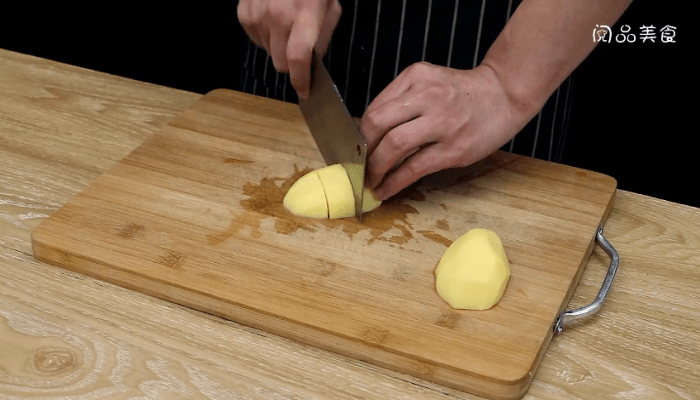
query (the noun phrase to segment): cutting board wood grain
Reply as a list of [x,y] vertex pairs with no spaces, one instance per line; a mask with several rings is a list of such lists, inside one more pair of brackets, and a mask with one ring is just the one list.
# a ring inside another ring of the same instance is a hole
[[[324,164],[296,105],[222,89],[208,93],[48,218],[32,234],[34,254],[40,260],[357,359],[479,395],[501,399],[522,397],[528,387],[551,338],[554,319],[566,306],[594,246],[594,235],[611,210],[616,180],[601,174],[499,151],[470,167],[443,171],[424,178],[364,217],[362,225],[353,218],[338,220],[315,220],[293,216],[282,207],[282,198],[295,179]],[[454,310],[435,293],[434,267],[453,240],[473,228],[493,229],[501,238],[513,272],[501,302],[488,311]]]

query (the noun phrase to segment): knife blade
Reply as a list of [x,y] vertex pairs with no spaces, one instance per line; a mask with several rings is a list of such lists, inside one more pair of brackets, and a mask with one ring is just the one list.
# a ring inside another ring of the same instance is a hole
[[367,152],[367,143],[352,118],[328,72],[322,62],[322,57],[314,51],[312,57],[310,89],[307,99],[300,99],[299,106],[311,133],[326,164],[340,164],[345,168],[352,187],[355,201],[355,217],[362,223],[362,208]]

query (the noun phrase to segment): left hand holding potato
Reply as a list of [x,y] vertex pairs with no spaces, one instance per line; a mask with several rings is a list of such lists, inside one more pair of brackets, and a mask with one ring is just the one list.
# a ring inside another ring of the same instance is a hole
[[374,189],[376,197],[384,200],[392,196],[424,176],[448,168],[467,166],[487,156],[502,146],[518,133],[533,116],[532,110],[517,107],[511,100],[494,70],[483,64],[471,70],[458,70],[421,62],[408,67],[373,100],[362,117],[360,128],[368,143],[368,165],[367,186]]

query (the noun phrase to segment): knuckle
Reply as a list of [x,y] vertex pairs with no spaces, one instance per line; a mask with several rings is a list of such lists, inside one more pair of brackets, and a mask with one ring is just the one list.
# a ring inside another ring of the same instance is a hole
[[403,135],[399,134],[394,130],[385,135],[385,140],[387,140],[387,144],[395,151],[399,151],[406,150],[407,141]]
[[260,24],[264,16],[264,10],[263,10],[258,7],[253,7],[253,8],[244,13],[247,14],[247,19],[251,25],[256,25],[256,26]]
[[372,133],[376,133],[379,127],[378,122],[378,113],[374,111],[369,111],[363,116],[361,124],[363,128],[363,132]]
[[406,75],[413,76],[417,74],[419,74],[419,69],[422,68],[418,65],[421,63],[414,63],[407,67],[405,71]]
[[272,3],[266,11],[266,17],[274,23],[279,24],[286,24],[289,18],[288,14],[286,9],[278,3]]
[[240,23],[245,26],[250,24],[251,19],[249,14],[244,6],[244,2],[240,2],[237,8],[237,16]]
[[337,0],[333,0],[335,1],[332,1],[329,9],[331,14],[339,16],[342,15],[342,8],[340,4]]
[[429,70],[432,66],[431,64],[425,61],[420,61],[410,66],[411,70],[412,73],[421,75],[425,74],[429,72]]
[[319,0],[294,0],[294,5],[297,10],[300,9],[306,9],[318,7],[322,4]]

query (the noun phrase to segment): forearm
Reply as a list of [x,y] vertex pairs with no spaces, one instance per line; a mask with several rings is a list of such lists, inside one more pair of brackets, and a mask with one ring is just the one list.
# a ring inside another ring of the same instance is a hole
[[482,63],[493,70],[508,94],[509,99],[516,110],[527,119],[533,118],[552,93],[592,51],[596,44],[592,39],[591,33],[596,24],[612,26],[633,0],[523,0],[501,33],[488,51]]

